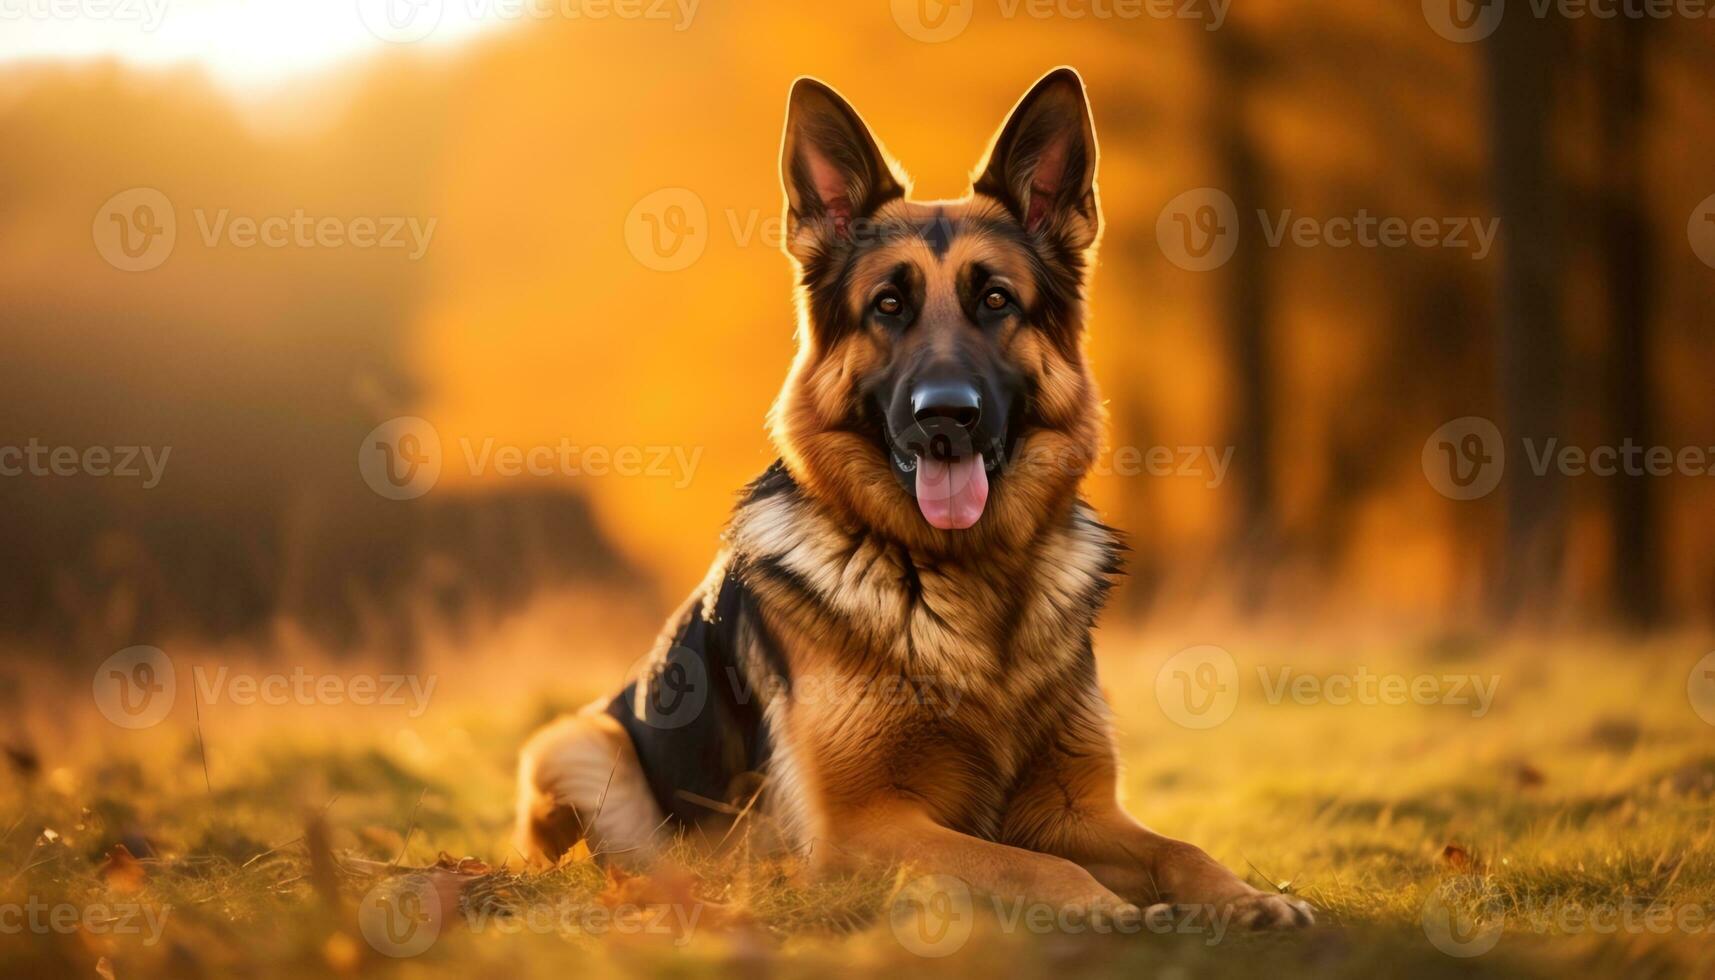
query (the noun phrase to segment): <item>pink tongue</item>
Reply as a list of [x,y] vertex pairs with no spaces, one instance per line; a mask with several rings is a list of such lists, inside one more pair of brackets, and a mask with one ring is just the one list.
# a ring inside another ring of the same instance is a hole
[[933,527],[950,530],[969,528],[979,520],[985,508],[989,487],[981,455],[973,455],[959,460],[948,461],[919,456],[916,473],[916,497],[923,516]]

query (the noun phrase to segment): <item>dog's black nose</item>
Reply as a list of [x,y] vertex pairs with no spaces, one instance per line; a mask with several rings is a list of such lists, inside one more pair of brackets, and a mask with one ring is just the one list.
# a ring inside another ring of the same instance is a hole
[[920,424],[935,418],[945,418],[966,429],[974,428],[981,416],[981,397],[974,385],[965,381],[931,381],[918,384],[912,395],[912,406],[914,417]]

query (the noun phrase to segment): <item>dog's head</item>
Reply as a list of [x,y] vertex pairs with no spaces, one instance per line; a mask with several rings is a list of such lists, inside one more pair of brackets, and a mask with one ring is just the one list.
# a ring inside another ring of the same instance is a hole
[[1075,71],[1061,67],[1034,85],[1002,125],[963,200],[912,202],[908,185],[854,109],[827,85],[804,77],[792,86],[783,146],[782,177],[787,197],[786,247],[800,275],[799,354],[771,418],[776,441],[796,479],[896,539],[927,550],[964,552],[1022,542],[1071,501],[1097,447],[1101,411],[1084,353],[1083,298],[1100,224],[1095,179],[1097,148],[1083,83]]

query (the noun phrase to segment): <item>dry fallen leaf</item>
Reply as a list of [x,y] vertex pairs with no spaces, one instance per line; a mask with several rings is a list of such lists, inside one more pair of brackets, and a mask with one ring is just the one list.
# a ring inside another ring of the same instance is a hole
[[590,848],[586,840],[580,839],[574,846],[566,851],[559,862],[562,866],[568,864],[584,863],[592,860],[593,856]]
[[694,904],[697,900],[695,893],[696,877],[688,868],[674,862],[663,861],[656,864],[648,875],[633,875],[611,864],[605,870],[607,882],[597,900],[610,908],[626,904],[645,905]]
[[120,843],[113,846],[107,853],[98,873],[110,889],[121,894],[133,894],[143,889],[147,879],[146,869],[124,844]]
[[604,870],[607,882],[595,901],[617,913],[649,916],[651,929],[638,935],[651,937],[664,934],[680,940],[699,929],[729,930],[749,925],[748,918],[731,906],[705,900],[699,893],[699,879],[693,871],[681,864],[666,861],[656,864],[648,875],[633,875],[610,863]]
[[464,875],[484,875],[492,873],[493,869],[489,865],[477,858],[468,856],[461,858],[454,858],[445,851],[440,851],[434,868]]
[[444,917],[455,915],[461,907],[464,893],[484,875],[491,873],[487,865],[476,858],[454,859],[443,853],[436,865],[428,867],[405,866],[351,857],[343,858],[340,863],[349,870],[367,873],[376,881],[404,876],[418,876],[431,888]]
[[1450,843],[1443,848],[1442,859],[1451,869],[1464,873],[1481,873],[1483,864],[1464,847],[1456,843]]

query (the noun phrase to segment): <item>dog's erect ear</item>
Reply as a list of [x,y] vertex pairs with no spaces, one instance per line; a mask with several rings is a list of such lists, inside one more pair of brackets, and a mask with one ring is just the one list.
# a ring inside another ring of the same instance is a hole
[[1002,200],[1029,231],[1061,235],[1072,247],[1085,248],[1094,242],[1100,223],[1095,187],[1097,144],[1083,81],[1075,70],[1064,66],[1048,73],[1020,100],[996,136],[974,184],[974,191]]
[[854,221],[869,215],[887,201],[905,195],[904,183],[857,112],[834,90],[813,78],[801,77],[792,86],[783,142],[781,174],[788,205],[787,250],[802,261],[841,238],[850,238]]

